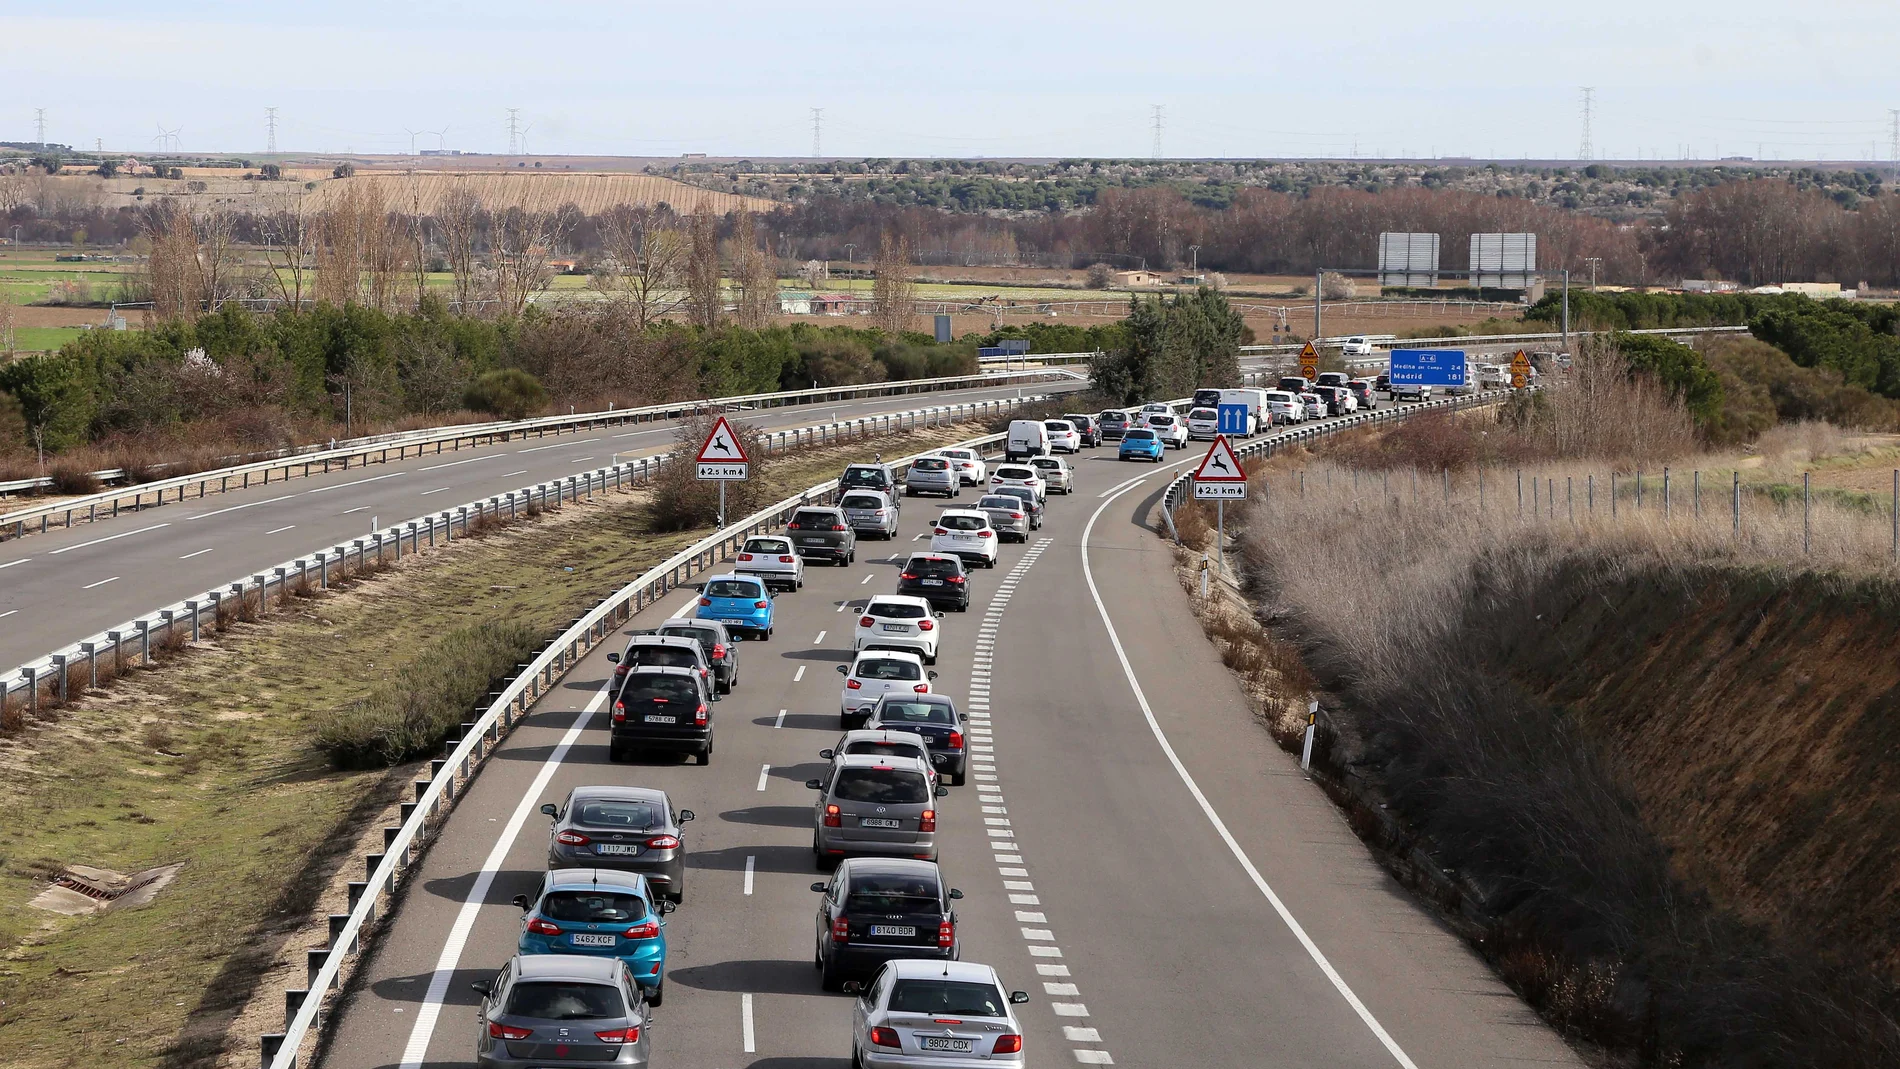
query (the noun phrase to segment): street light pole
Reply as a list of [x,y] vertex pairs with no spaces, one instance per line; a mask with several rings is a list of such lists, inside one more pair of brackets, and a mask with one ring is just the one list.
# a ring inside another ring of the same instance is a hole
[[1569,295],[1570,273],[1566,268],[1563,272],[1562,319],[1562,328],[1564,349],[1567,354],[1570,348],[1570,318]]

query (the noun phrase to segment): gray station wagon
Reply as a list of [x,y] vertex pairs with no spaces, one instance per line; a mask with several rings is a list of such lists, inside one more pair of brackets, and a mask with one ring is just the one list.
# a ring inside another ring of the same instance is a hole
[[901,511],[901,503],[881,491],[861,490],[845,493],[839,502],[848,524],[859,536],[890,540],[898,529]]
[[786,526],[786,534],[792,538],[798,556],[814,560],[829,560],[842,566],[854,563],[856,535],[843,508],[809,506],[798,509]]
[[814,808],[813,850],[816,865],[821,871],[845,856],[897,856],[936,861],[937,799],[948,795],[948,788],[933,785],[934,776],[926,765],[916,759],[880,754],[838,756],[824,778],[807,780],[807,787],[820,793]]
[[915,496],[919,494],[938,494],[952,498],[960,496],[962,480],[952,461],[943,457],[921,457],[914,460],[907,471],[905,478],[905,496]]

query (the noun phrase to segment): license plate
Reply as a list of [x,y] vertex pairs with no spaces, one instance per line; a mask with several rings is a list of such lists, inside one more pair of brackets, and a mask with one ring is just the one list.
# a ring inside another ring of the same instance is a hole
[[825,544],[825,540],[821,537],[815,537],[813,538],[801,538],[800,543],[807,545],[814,545],[821,546]]
[[677,717],[668,715],[645,715],[643,721],[647,723],[664,724],[673,724],[677,723]]
[[872,925],[869,932],[873,936],[896,937],[915,937],[918,929],[914,926],[894,925]]
[[640,848],[637,844],[596,844],[596,854],[601,855],[634,855],[638,853]]
[[927,1051],[968,1052],[973,1049],[973,1040],[968,1039],[926,1036],[918,1037],[921,1049]]
[[927,586],[940,586],[944,585],[943,580],[937,579],[926,579],[922,581],[922,585]]
[[574,934],[570,937],[573,945],[582,946],[610,947],[616,944],[616,936],[612,934],[582,934]]
[[881,629],[886,632],[907,633],[909,629],[908,625],[894,624],[883,624]]
[[742,618],[727,618],[720,621],[730,625],[747,625],[749,621]]
[[895,819],[881,818],[862,818],[860,822],[861,827],[887,829],[896,829],[901,827],[901,822]]

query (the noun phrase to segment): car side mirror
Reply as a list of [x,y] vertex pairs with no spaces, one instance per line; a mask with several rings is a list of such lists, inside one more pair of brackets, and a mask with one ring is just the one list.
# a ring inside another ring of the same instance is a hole
[[710,697],[710,701],[714,703],[722,702],[723,698],[721,695],[715,692]]
[[469,986],[474,990],[482,994],[485,998],[492,995],[493,991],[493,986],[492,981],[484,980],[472,981]]
[[837,673],[843,675],[847,675],[849,671],[849,667],[845,665],[838,665],[836,668]]
[[948,893],[948,898],[952,900],[961,900],[964,896],[961,890],[952,888]]
[[527,895],[516,895],[510,901],[525,912],[531,909],[531,902]]
[[660,911],[662,915],[669,914],[675,911],[677,907],[675,903],[670,900],[665,900],[660,903]]
[[1018,990],[1010,993],[1009,1000],[1012,1005],[1021,1004],[1026,1004],[1029,1000],[1029,996],[1027,992]]
[[844,982],[841,986],[841,992],[851,995],[861,995],[865,992],[865,988],[862,982],[854,980]]
[[695,819],[695,813],[691,810],[681,810],[678,815],[678,822],[681,823],[689,822]]
[[810,884],[810,891],[818,893],[822,893],[826,891],[827,887],[826,883],[820,881]]
[[834,750],[829,747],[818,752],[821,759],[829,760],[834,757]]
[[938,678],[938,673],[934,671],[931,671],[926,674],[928,679],[933,681]]
[[610,663],[618,664],[620,661],[620,654],[616,652],[609,652],[606,657]]
[[558,809],[556,805],[552,803],[543,803],[538,811],[552,818],[558,819]]
[[944,618],[944,613],[940,612],[934,612],[934,618],[939,620]]
[[735,644],[745,641],[744,637],[738,634],[734,633],[728,635],[728,641]]
[[820,779],[815,778],[806,780],[806,788],[815,790],[822,789],[823,784]]
[[940,798],[947,797],[949,793],[949,788],[942,786],[938,786],[935,791],[935,796]]

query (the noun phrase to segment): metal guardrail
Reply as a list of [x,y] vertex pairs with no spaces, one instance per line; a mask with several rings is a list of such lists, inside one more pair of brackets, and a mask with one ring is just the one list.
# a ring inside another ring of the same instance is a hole
[[1102,354],[1095,352],[1073,352],[1071,353],[1035,353],[983,356],[978,357],[979,364],[983,366],[999,365],[1004,366],[1039,364],[1046,366],[1058,366],[1090,363],[1097,356]]
[[[133,488],[90,495],[0,514],[0,541],[26,534],[31,526],[42,534],[49,528],[118,515],[124,507],[135,511],[206,494],[214,486],[222,492],[235,480],[242,489],[255,482],[266,484],[317,471],[348,470],[353,460],[360,465],[415,455],[482,444],[564,431],[673,419],[712,411],[811,404],[870,394],[895,395],[1074,377],[1073,372],[1042,369],[984,371],[980,374],[692,400],[635,408],[542,417],[518,421],[462,425],[355,440],[334,448],[320,447],[225,468],[149,482]],[[48,485],[50,478],[0,485],[0,489]],[[117,470],[94,475],[124,475]]]
[[[1523,342],[1563,340],[1566,336],[1561,332],[1500,335],[1473,335],[1444,338],[1402,339],[1401,343],[1426,343],[1467,346],[1504,345]],[[1574,338],[1619,333],[1666,336],[1686,336],[1715,333],[1723,334],[1747,332],[1747,326],[1710,326],[1683,328],[1648,328],[1620,331],[1598,331],[1572,330],[1569,336]],[[1283,343],[1279,344],[1240,346],[1241,354],[1264,354],[1298,353],[1305,343]],[[1322,346],[1335,346],[1344,342],[1348,336],[1320,338],[1314,344]]]
[[[613,465],[475,501],[396,524],[341,545],[320,549],[139,617],[0,675],[0,711],[24,692],[27,713],[37,715],[42,698],[65,702],[74,692],[97,688],[102,661],[110,660],[110,675],[121,675],[129,664],[150,664],[153,643],[176,642],[187,627],[191,642],[198,640],[205,611],[216,620],[220,611],[263,611],[275,596],[280,605],[287,594],[314,582],[319,589],[370,564],[435,547],[438,531],[446,542],[492,519],[516,517],[521,511],[590,498],[597,492],[645,484],[666,458],[652,457]],[[845,442],[882,434],[939,426],[1005,413],[1050,399],[1046,394],[1023,398],[970,402],[773,432],[757,440],[764,452]]]
[[[294,1069],[302,1048],[315,1042],[322,1017],[322,995],[340,987],[342,967],[376,918],[382,898],[395,893],[400,877],[416,863],[430,827],[446,818],[454,800],[507,733],[557,680],[600,642],[611,639],[618,625],[690,579],[729,558],[746,536],[779,527],[795,509],[816,502],[829,503],[838,492],[836,481],[820,484],[768,506],[724,528],[654,567],[580,617],[498,692],[491,695],[486,712],[461,727],[459,736],[445,744],[443,756],[432,761],[429,779],[414,781],[415,801],[401,804],[402,824],[385,828],[383,852],[365,856],[366,880],[349,884],[350,913],[330,915],[329,945],[307,952],[307,987],[286,993],[286,1031],[260,1037],[262,1069]],[[959,441],[957,447],[985,449],[1005,440],[1006,433]],[[890,462],[902,466],[921,453]]]

